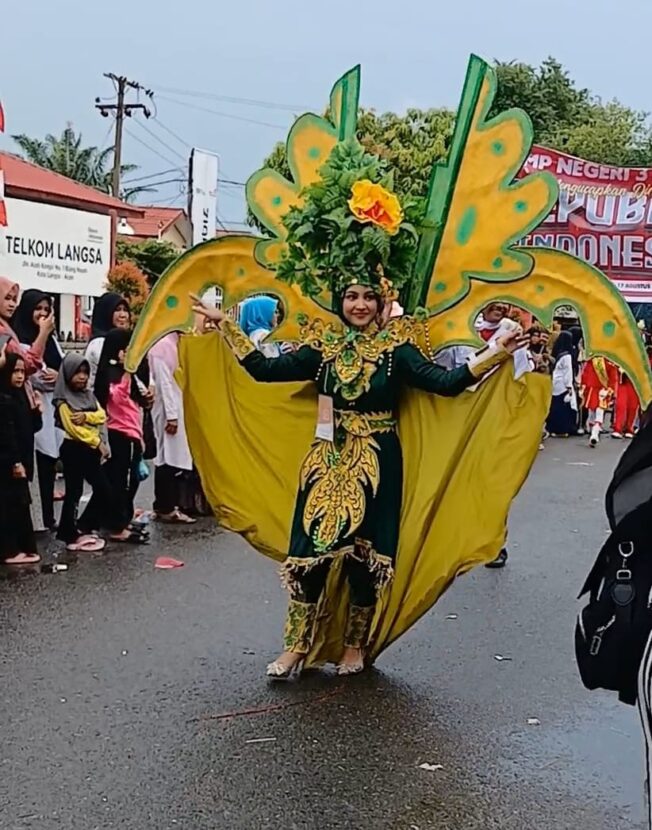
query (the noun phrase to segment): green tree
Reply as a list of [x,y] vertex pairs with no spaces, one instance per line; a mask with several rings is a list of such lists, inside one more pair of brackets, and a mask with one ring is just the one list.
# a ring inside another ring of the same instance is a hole
[[592,106],[590,92],[586,89],[577,89],[574,82],[558,61],[553,58],[549,58],[542,63],[540,68],[517,62],[497,62],[496,67],[498,86],[491,114],[496,114],[513,107],[518,107],[528,113],[534,128],[535,141],[542,143],[562,125],[585,122],[589,116]]
[[[95,146],[82,146],[82,133],[76,133],[69,124],[58,137],[51,134],[46,135],[44,140],[33,138],[24,134],[12,136],[28,161],[95,188],[105,193],[111,193],[113,154],[113,147],[102,150]],[[136,195],[147,192],[157,192],[153,187],[142,187],[125,188],[120,196],[126,201],[132,201]],[[125,164],[121,166],[122,175],[138,170],[137,165]]]
[[[492,115],[515,106],[525,110],[533,121],[535,143],[602,163],[618,165],[652,166],[652,132],[646,114],[614,101],[605,104],[587,89],[578,87],[562,65],[551,56],[537,68],[521,62],[497,62],[498,91],[492,109]],[[395,190],[401,196],[408,195],[421,196],[426,195],[434,163],[446,157],[455,121],[455,111],[441,108],[427,110],[411,109],[404,115],[389,113],[378,115],[372,110],[360,109],[358,124],[358,136],[365,148],[388,160],[395,169]],[[263,164],[289,176],[284,144],[278,144]],[[250,213],[249,222],[260,230],[265,230]]]
[[146,276],[150,287],[154,284],[171,263],[177,259],[181,253],[174,245],[168,242],[151,239],[139,242],[132,242],[122,239],[118,239],[116,247],[116,253],[118,262],[129,261],[135,263]]

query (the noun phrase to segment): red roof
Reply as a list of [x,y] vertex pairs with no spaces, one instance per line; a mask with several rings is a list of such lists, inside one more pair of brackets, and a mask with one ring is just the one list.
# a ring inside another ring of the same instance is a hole
[[134,232],[133,236],[141,238],[157,238],[159,233],[163,233],[178,220],[185,218],[186,214],[182,208],[174,207],[168,207],[142,206],[142,216],[128,219],[128,223]]
[[0,152],[0,170],[4,172],[5,196],[43,202],[106,214],[111,210],[115,210],[119,216],[136,217],[143,215],[142,207],[127,204],[89,186],[81,184],[67,177],[36,165],[10,153]]

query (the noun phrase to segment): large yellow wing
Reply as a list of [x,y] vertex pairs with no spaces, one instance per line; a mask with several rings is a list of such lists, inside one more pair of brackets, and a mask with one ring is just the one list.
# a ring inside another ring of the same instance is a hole
[[[314,316],[317,307],[296,288],[273,278],[274,273],[258,263],[254,254],[258,240],[250,236],[226,236],[196,246],[173,263],[160,278],[150,296],[135,328],[126,357],[127,371],[134,371],[157,340],[172,331],[189,332],[194,328],[194,317],[191,307],[190,292],[202,296],[210,287],[219,286],[223,295],[223,307],[228,309],[252,294],[269,293],[279,298],[285,310],[283,322],[274,332],[274,337],[281,340],[299,340],[299,319],[301,315]],[[321,312],[322,318],[327,316],[325,312]]]
[[480,309],[493,299],[503,298],[526,308],[539,319],[550,323],[556,306],[569,303],[579,312],[589,353],[602,354],[622,367],[633,381],[645,406],[652,401],[652,379],[649,365],[634,318],[624,300],[604,274],[580,260],[560,251],[522,247],[518,243],[549,214],[559,193],[555,178],[543,172],[516,178],[533,143],[531,122],[523,112],[513,109],[489,118],[496,89],[495,71],[476,56],[471,57],[448,161],[436,169],[428,199],[426,226],[421,237],[414,287],[408,302],[410,311],[422,305],[433,318],[430,325],[431,337],[438,347],[477,340],[472,324]]

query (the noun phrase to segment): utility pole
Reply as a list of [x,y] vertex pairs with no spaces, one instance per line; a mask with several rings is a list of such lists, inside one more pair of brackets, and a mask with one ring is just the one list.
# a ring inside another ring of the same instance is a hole
[[111,112],[115,114],[114,161],[112,175],[112,195],[116,198],[120,198],[120,183],[122,144],[122,137],[124,118],[132,116],[134,112],[141,111],[147,119],[152,114],[146,105],[139,103],[126,103],[126,92],[130,89],[140,92],[142,90],[151,100],[153,92],[144,88],[141,84],[129,80],[124,76],[118,76],[113,73],[104,73],[104,76],[114,82],[117,92],[117,100],[115,104],[105,104],[100,98],[96,98],[95,108],[99,110],[103,117],[108,117]]

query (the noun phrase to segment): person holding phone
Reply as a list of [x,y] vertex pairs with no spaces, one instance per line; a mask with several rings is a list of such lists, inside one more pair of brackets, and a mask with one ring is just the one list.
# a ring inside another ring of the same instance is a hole
[[40,319],[38,325],[38,332],[35,338],[28,348],[23,348],[17,335],[12,328],[11,322],[17,307],[20,289],[18,284],[5,277],[0,276],[0,335],[6,336],[6,348],[7,354],[15,353],[22,355],[25,365],[26,376],[29,377],[42,368],[44,352],[48,338],[55,329],[55,320],[52,312],[47,316]]

